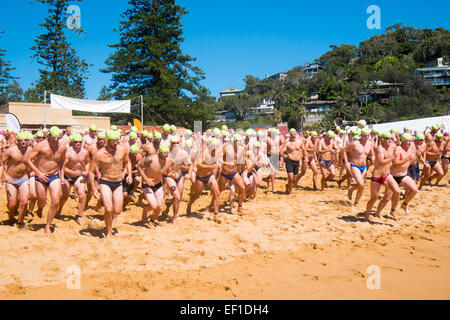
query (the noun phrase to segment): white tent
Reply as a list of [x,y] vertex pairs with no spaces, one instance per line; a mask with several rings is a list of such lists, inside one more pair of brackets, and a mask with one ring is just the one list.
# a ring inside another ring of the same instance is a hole
[[450,131],[450,115],[446,115],[448,116],[444,116],[428,118],[419,119],[394,122],[377,124],[370,127],[375,128],[381,131],[388,131],[394,128],[398,129],[402,132],[404,127],[408,127],[408,129],[413,131],[416,130],[419,132],[423,132],[428,127],[429,129],[433,125],[438,124],[442,125],[443,131]]
[[71,98],[57,95],[51,94],[51,107],[59,109],[66,109],[82,111],[97,113],[130,113],[131,100],[125,100],[103,101],[87,100]]

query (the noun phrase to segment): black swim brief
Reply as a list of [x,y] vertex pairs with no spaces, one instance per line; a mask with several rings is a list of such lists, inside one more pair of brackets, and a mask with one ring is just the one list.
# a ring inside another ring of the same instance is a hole
[[107,187],[111,187],[110,188],[113,193],[117,188],[122,186],[123,184],[123,182],[122,181],[118,181],[114,182],[106,180],[100,179],[99,184],[103,184],[109,186]]

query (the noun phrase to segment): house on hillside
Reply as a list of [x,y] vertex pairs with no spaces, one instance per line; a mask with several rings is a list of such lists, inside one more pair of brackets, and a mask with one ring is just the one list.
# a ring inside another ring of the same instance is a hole
[[414,75],[422,77],[426,81],[430,82],[434,86],[439,87],[446,87],[450,86],[450,66],[444,63],[443,58],[439,58],[435,60],[437,61],[429,62],[425,68],[418,68],[414,71]]

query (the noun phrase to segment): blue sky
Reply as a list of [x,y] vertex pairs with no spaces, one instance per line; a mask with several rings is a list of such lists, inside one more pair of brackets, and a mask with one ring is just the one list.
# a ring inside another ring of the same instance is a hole
[[[357,45],[362,41],[376,34],[382,33],[386,27],[399,23],[417,28],[432,28],[441,27],[449,29],[450,1],[377,1],[373,0],[329,1],[303,1],[231,0],[227,1],[207,0],[182,0],[177,2],[190,12],[183,17],[185,43],[182,44],[183,52],[197,58],[196,64],[207,74],[203,83],[211,92],[212,96],[218,96],[220,91],[231,87],[244,88],[243,78],[248,74],[261,78],[267,74],[271,75],[311,61],[325,53],[331,44],[339,45],[344,43]],[[112,29],[119,27],[120,16],[128,6],[128,0],[85,0],[77,4],[81,9],[81,23],[86,34],[80,37],[69,31],[67,36],[79,55],[93,65],[90,69],[91,76],[86,84],[87,98],[96,99],[102,86],[110,82],[110,75],[98,71],[105,66],[104,62],[113,51],[107,45],[119,41],[119,34]],[[2,1],[0,13],[0,29],[5,32],[0,38],[0,48],[8,50],[6,58],[16,68],[14,75],[20,77],[19,84],[26,89],[39,77],[38,70],[40,66],[30,58],[35,36],[43,32],[38,25],[44,21],[47,9],[44,5],[28,0]],[[378,5],[381,10],[381,30],[371,30],[365,25],[370,15],[366,11],[370,5]]]

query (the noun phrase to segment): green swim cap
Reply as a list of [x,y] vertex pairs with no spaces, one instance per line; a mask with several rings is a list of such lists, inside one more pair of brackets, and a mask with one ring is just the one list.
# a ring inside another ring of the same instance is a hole
[[264,132],[261,130],[260,129],[257,133],[258,138],[259,137],[263,137],[264,136]]
[[153,139],[153,133],[152,132],[148,132],[147,137],[147,138],[152,139]]
[[119,140],[120,138],[120,133],[117,131],[109,131],[107,137],[108,142],[110,140],[115,139]]
[[292,128],[288,131],[291,133],[296,133],[296,129]]
[[28,141],[29,140],[34,140],[35,139],[33,135],[30,131],[27,131],[26,133]]
[[233,137],[233,141],[242,141],[242,139],[241,135],[237,134],[236,133]]
[[168,146],[164,144],[160,144],[159,151],[160,153],[169,152],[169,146]]
[[340,131],[341,130],[340,126],[336,126],[336,130]]
[[192,147],[193,145],[193,140],[191,139],[189,139],[185,141],[185,145],[188,147]]
[[180,137],[177,135],[175,135],[171,137],[170,141],[173,143],[181,142],[180,141]]
[[111,130],[116,131],[117,130],[117,126],[116,125],[112,125],[111,128]]
[[370,133],[370,129],[366,128],[363,128],[361,131],[362,134],[369,135]]
[[97,138],[106,138],[106,133],[103,131],[99,131],[97,135]]
[[211,138],[210,143],[209,141],[209,145],[217,145],[219,144],[219,140],[216,138]]
[[171,125],[170,127],[170,131],[176,131],[177,129],[175,125]]
[[137,128],[138,127],[132,126],[131,128],[131,132],[138,133],[139,132]]
[[144,137],[148,137],[149,132],[147,130],[143,130],[142,134]]
[[439,129],[439,125],[437,124],[436,124],[432,126],[432,130],[438,130]]
[[247,129],[245,133],[245,135],[249,137],[250,136],[253,134],[252,129]]
[[89,130],[92,131],[97,131],[97,127],[95,125],[91,124]]
[[192,136],[193,135],[192,131],[188,129],[189,130],[186,130],[185,134],[189,136]]
[[44,135],[43,131],[39,130],[36,134],[36,137],[40,137],[43,138],[44,136]]
[[219,137],[221,134],[221,130],[217,128],[214,128],[213,131],[213,135],[217,137]]
[[253,145],[255,148],[259,148],[261,145],[259,141],[255,141],[253,144]]
[[312,131],[311,134],[311,136],[316,136],[319,134],[315,131]]
[[383,132],[381,136],[383,139],[389,138],[393,138],[392,137],[391,133],[386,131],[387,132]]
[[403,133],[401,136],[400,140],[403,142],[403,141],[412,140],[412,135],[408,133]]
[[346,131],[342,129],[340,129],[339,132],[339,134],[346,134]]
[[76,134],[73,136],[73,140],[72,141],[82,142],[83,139],[81,135],[80,134]]
[[137,139],[137,137],[138,137],[136,132],[133,131],[129,133],[129,138],[132,139]]
[[226,130],[222,130],[222,132],[221,132],[223,137],[226,137],[228,135],[228,131]]
[[329,138],[333,138],[334,136],[334,132],[330,130],[328,132],[327,130],[327,135]]
[[421,141],[425,140],[425,135],[423,133],[419,133],[416,135],[416,139]]
[[353,138],[353,140],[359,140],[362,138],[358,135],[354,135]]
[[19,132],[17,136],[17,140],[27,140],[29,139],[27,133],[22,131],[20,132]]
[[397,129],[396,128],[392,128],[390,132],[393,133],[399,133],[401,132]]
[[351,128],[350,133],[354,135],[359,135],[360,133],[360,131],[356,128]]
[[163,127],[163,131],[170,131],[170,125],[169,124],[165,124]]
[[53,136],[59,136],[61,132],[59,128],[57,126],[53,126],[52,128],[51,126],[50,133]]
[[228,127],[226,125],[222,125],[221,129],[224,130],[228,130]]
[[437,132],[439,133],[436,133],[435,137],[438,138],[442,138],[443,136],[442,132]]
[[139,147],[135,144],[133,144],[130,148],[130,152],[134,154],[137,154],[139,151]]
[[156,132],[154,135],[154,139],[162,139],[162,134],[160,132]]

